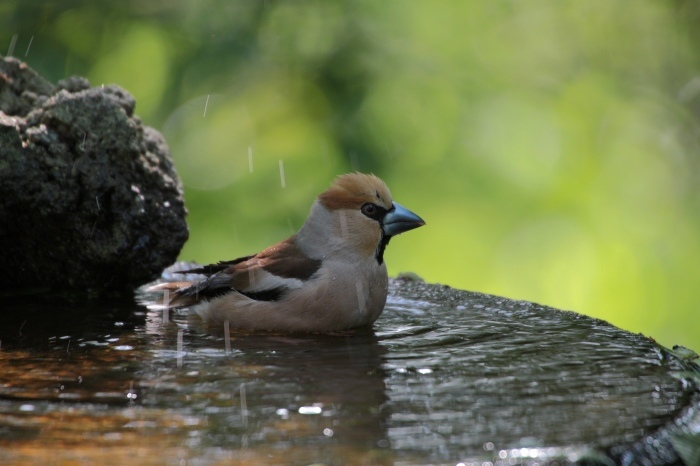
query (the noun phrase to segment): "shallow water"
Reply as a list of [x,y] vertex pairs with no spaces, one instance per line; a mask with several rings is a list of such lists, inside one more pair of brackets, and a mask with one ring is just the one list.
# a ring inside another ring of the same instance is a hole
[[395,284],[386,309],[373,330],[332,335],[243,335],[233,332],[230,339],[192,329],[184,312],[166,316],[129,301],[86,301],[51,295],[4,298],[0,330],[0,461],[4,464],[333,464],[484,464],[533,464],[554,458],[559,464],[584,458],[616,445],[625,445],[658,431],[674,417],[694,415],[695,384],[681,376],[686,367],[647,338],[622,332],[602,322],[525,303],[474,294],[447,295],[430,288]]

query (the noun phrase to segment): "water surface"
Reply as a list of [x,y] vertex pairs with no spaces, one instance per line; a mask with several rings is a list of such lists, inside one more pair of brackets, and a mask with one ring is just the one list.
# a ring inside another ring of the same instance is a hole
[[646,337],[625,333],[603,322],[526,303],[417,285],[394,283],[386,310],[372,330],[325,335],[232,334],[228,341],[222,332],[205,333],[189,324],[186,311],[164,315],[128,300],[81,300],[49,294],[4,298],[0,335],[0,462],[16,464],[352,464],[544,464],[548,458],[563,464],[633,443],[664,428],[676,416],[692,417],[697,389],[683,374],[688,368]]

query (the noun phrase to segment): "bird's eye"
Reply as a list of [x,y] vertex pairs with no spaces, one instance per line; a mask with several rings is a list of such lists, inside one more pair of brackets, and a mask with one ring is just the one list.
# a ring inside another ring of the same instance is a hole
[[383,207],[369,202],[362,205],[361,210],[362,213],[369,218],[381,222],[388,210]]
[[371,203],[364,203],[366,204],[362,205],[361,210],[363,214],[369,217],[371,217],[375,214],[377,210],[377,206],[375,204]]

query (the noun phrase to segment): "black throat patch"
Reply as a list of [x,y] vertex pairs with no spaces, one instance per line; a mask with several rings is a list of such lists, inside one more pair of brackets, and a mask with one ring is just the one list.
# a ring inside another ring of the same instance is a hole
[[385,250],[391,238],[391,236],[389,236],[382,234],[382,236],[376,251],[376,255],[375,256],[377,261],[379,265],[383,264],[384,261],[383,256]]

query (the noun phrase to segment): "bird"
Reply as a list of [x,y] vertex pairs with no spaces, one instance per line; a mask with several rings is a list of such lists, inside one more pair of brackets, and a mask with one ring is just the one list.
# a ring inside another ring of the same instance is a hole
[[424,220],[393,200],[386,184],[375,175],[355,172],[339,176],[313,202],[308,218],[297,232],[290,237],[255,254],[179,272],[201,274],[207,277],[197,282],[174,282],[157,285],[149,290],[164,292],[162,304],[170,308],[188,308],[209,326],[227,325],[234,329],[302,333],[330,333],[371,326],[384,310],[388,293],[388,275],[383,253],[393,236],[425,225]]

